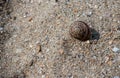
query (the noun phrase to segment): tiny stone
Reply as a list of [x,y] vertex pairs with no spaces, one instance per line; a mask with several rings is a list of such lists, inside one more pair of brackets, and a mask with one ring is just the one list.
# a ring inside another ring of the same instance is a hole
[[93,13],[93,12],[88,10],[86,13],[87,16],[91,16]]
[[98,7],[98,5],[96,5],[93,7],[97,9]]
[[105,59],[105,63],[107,63],[108,62],[110,58],[106,56]]
[[45,78],[45,75],[42,75],[42,78]]
[[113,40],[110,40],[109,42],[110,46],[113,42]]
[[119,76],[115,76],[112,78],[120,78]]
[[3,31],[3,27],[0,27],[0,31]]
[[27,12],[22,16],[24,17],[28,17],[29,15],[29,13]]
[[120,26],[118,26],[117,30],[119,30],[120,32]]
[[34,19],[32,18],[30,18],[29,21],[30,22]]
[[85,42],[89,44],[91,42],[88,40]]
[[90,15],[92,15],[92,11],[91,11],[87,13]]
[[31,49],[33,46],[32,44],[29,45]]
[[63,48],[62,50],[61,48],[59,51],[60,54],[63,54],[64,52]]
[[104,17],[100,16],[99,19],[102,20],[102,18]]
[[115,47],[112,49],[112,51],[117,52],[120,50],[119,48]]
[[116,21],[119,23],[120,23],[120,21]]
[[37,52],[41,52],[41,45],[38,43],[36,47]]

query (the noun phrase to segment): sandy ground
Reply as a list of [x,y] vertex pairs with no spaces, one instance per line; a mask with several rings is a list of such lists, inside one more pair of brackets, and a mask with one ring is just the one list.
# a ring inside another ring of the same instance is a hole
[[[0,78],[120,78],[120,0],[11,0],[11,5],[12,11],[10,15],[9,22],[6,23],[2,31],[5,31],[0,34],[1,39],[0,48],[1,49],[0,56]],[[91,40],[85,41],[87,42],[82,42],[73,38],[69,34],[69,28],[72,23],[77,20],[86,22],[89,26],[96,30],[92,34]]]

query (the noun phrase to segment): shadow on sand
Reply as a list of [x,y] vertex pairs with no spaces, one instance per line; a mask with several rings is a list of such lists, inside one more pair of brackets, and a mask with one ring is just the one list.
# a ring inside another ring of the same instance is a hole
[[90,40],[99,40],[100,36],[100,33],[95,30],[96,29],[91,28],[91,36]]

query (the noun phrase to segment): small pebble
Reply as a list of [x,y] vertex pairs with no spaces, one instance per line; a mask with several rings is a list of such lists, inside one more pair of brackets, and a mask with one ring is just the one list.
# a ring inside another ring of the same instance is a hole
[[29,15],[28,11],[27,13],[26,11],[23,16],[24,17],[28,17]]
[[60,54],[63,54],[64,52],[63,48],[62,50],[61,48],[59,51]]
[[119,76],[115,76],[112,78],[120,78]]
[[118,23],[120,23],[119,19],[117,22]]
[[120,49],[116,47],[115,46],[112,50],[112,51],[117,52],[119,52]]
[[88,16],[90,16],[94,13],[91,11],[87,11],[86,14]]
[[33,19],[34,18],[31,18],[27,21],[31,22]]
[[110,40],[109,42],[110,46],[113,42],[113,40]]
[[28,46],[31,48],[34,46],[31,44]]
[[40,43],[37,43],[36,48],[37,52],[41,52],[41,47]]
[[3,31],[3,27],[0,27],[0,31]]
[[88,40],[85,42],[88,44],[91,42]]
[[101,16],[98,18],[101,20],[104,18]]
[[42,78],[45,78],[45,75],[42,75]]
[[117,30],[119,30],[120,32],[120,26],[118,26]]
[[107,56],[105,58],[105,63],[107,63],[108,62],[110,58]]
[[94,9],[95,7],[97,10],[98,6],[99,5],[94,5]]

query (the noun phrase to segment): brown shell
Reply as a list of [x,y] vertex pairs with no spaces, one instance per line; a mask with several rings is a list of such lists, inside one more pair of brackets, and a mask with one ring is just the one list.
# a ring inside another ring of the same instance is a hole
[[90,39],[91,34],[90,27],[85,23],[81,21],[75,21],[75,22],[71,24],[69,32],[71,36],[82,41],[86,41],[86,40]]

